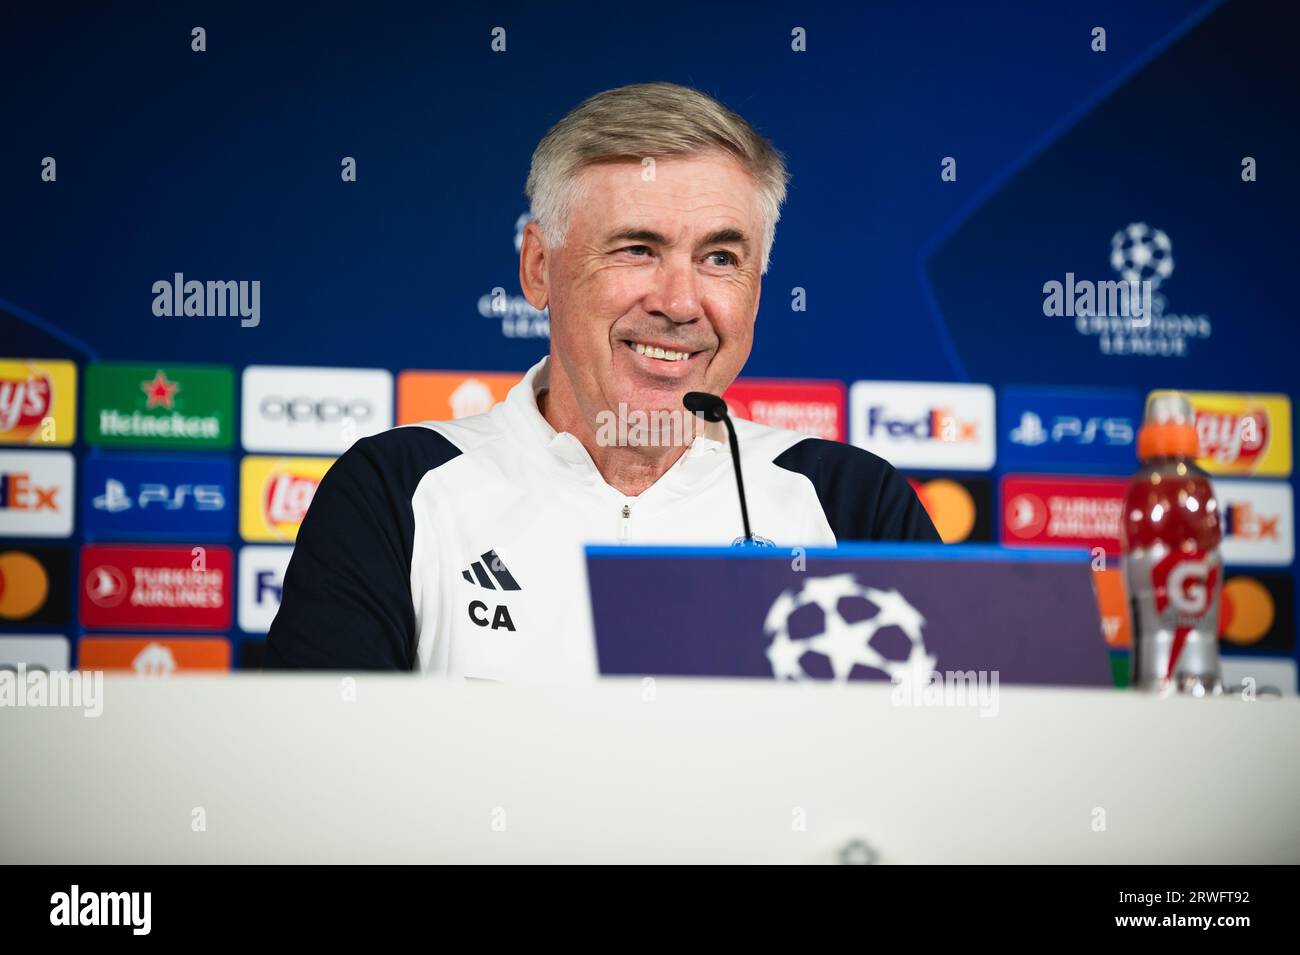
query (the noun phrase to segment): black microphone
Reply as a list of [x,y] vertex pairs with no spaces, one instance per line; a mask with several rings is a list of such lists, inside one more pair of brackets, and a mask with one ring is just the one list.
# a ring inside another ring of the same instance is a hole
[[751,532],[749,521],[739,453],[738,442],[734,426],[729,416],[726,404],[720,396],[702,392],[689,392],[684,396],[683,403],[687,410],[701,417],[708,422],[724,422],[727,429],[739,497],[744,533],[743,542],[748,545],[758,544]]

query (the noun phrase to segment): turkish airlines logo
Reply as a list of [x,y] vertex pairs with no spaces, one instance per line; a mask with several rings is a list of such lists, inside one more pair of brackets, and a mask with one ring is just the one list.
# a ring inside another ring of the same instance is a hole
[[1124,479],[1102,478],[1045,477],[1006,475],[1002,481],[1003,512],[1002,542],[1015,545],[1101,547],[1109,553],[1119,553],[1123,499],[1128,484]]
[[841,382],[805,381],[794,379],[771,380],[763,379],[740,379],[722,395],[733,415],[771,427],[793,431],[813,437],[837,441],[844,441],[845,389]]
[[1021,539],[1030,539],[1038,537],[1046,527],[1048,518],[1047,507],[1038,495],[1027,493],[1017,495],[1007,503],[1007,525],[1012,534]]
[[87,627],[206,630],[223,631],[229,628],[232,613],[230,608],[232,553],[225,547],[86,545],[82,551],[81,623]]
[[128,587],[125,575],[118,567],[101,565],[92,569],[86,577],[85,586],[87,596],[96,606],[104,608],[114,608],[120,605],[127,595]]

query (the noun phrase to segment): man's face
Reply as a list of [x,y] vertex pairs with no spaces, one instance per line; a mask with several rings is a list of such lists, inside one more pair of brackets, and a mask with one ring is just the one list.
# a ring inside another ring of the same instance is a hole
[[622,162],[591,165],[580,173],[579,193],[562,246],[550,253],[546,286],[552,322],[552,350],[573,386],[581,414],[590,422],[601,410],[617,410],[621,402],[630,411],[681,410],[683,394],[694,390],[721,394],[736,378],[749,355],[760,293],[762,224],[756,183],[736,161],[722,154],[656,160],[651,181],[639,162]]

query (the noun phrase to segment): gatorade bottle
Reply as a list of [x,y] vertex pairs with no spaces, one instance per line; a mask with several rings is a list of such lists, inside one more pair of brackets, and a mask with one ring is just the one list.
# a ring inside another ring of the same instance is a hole
[[1145,422],[1138,435],[1138,454],[1142,467],[1133,478],[1126,495],[1122,526],[1125,577],[1133,613],[1132,685],[1136,688],[1186,692],[1198,696],[1223,692],[1217,641],[1222,570],[1220,554],[1221,531],[1218,510],[1208,477],[1194,463],[1199,447],[1191,406],[1182,395],[1172,392],[1155,392],[1148,401]]

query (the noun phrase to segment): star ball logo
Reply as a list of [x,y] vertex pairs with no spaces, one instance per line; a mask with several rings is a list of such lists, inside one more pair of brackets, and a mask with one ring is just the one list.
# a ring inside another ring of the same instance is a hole
[[[484,318],[499,321],[502,336],[514,338],[549,338],[550,332],[549,309],[538,310],[521,294],[507,292],[507,286],[499,285],[480,296],[477,305],[478,313]],[[512,286],[517,283],[519,260],[518,256],[522,246],[525,229],[532,216],[525,211],[516,218],[513,239],[515,254],[510,273]]]
[[770,608],[763,628],[769,639],[766,654],[775,678],[784,680],[831,679],[838,681],[875,676],[895,680],[905,679],[918,670],[928,672],[934,669],[935,658],[927,653],[922,632],[924,617],[896,590],[883,590],[861,585],[851,573],[806,580],[801,586],[783,591]]
[[1073,309],[1076,332],[1083,336],[1095,336],[1102,354],[1121,356],[1132,355],[1150,357],[1187,357],[1192,341],[1210,339],[1212,332],[1211,318],[1205,314],[1177,314],[1169,311],[1167,298],[1160,289],[1174,274],[1173,241],[1167,233],[1144,222],[1133,222],[1113,234],[1108,262],[1122,281],[1082,284],[1143,289],[1140,322],[1108,308]]

